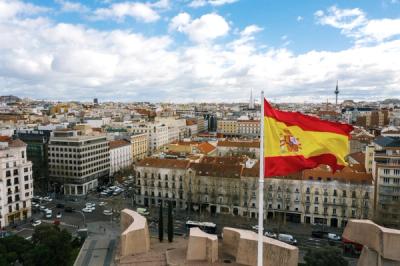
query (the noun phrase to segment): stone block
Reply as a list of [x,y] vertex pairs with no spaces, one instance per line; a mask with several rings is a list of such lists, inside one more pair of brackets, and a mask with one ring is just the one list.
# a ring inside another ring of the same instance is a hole
[[218,259],[218,239],[216,235],[209,234],[204,232],[198,228],[195,227],[190,229],[189,243],[187,250],[187,260],[190,261],[196,260],[205,261],[212,263],[216,262]]
[[[257,250],[258,236],[255,232],[233,228],[225,227],[223,230],[223,246],[225,251],[230,255],[234,256],[237,263],[245,265],[257,265]],[[298,266],[298,261],[299,251],[297,247],[293,246],[271,238],[263,237],[263,266],[270,266],[282,265],[289,266]]]
[[147,219],[136,212],[128,209],[121,210],[121,226],[122,230],[121,239],[121,256],[133,255],[148,252],[150,249],[150,237],[147,223]]

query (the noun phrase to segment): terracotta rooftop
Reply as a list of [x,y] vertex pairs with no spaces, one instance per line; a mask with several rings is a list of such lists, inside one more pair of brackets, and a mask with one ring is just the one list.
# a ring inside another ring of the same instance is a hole
[[189,167],[189,163],[191,163],[187,160],[169,159],[150,158],[146,158],[142,160],[137,164],[137,167],[153,167],[158,168],[177,169],[186,169]]
[[222,147],[229,147],[246,148],[259,148],[260,144],[260,142],[258,141],[229,141],[225,140],[227,141],[218,141],[218,142],[217,146]]
[[357,152],[347,155],[356,161],[360,164],[365,164],[365,154],[362,152]]
[[245,163],[247,159],[246,157],[215,157],[205,156],[202,160],[201,162],[204,163],[210,163],[222,165],[236,165]]
[[311,180],[332,181],[346,182],[355,183],[361,183],[372,184],[372,175],[364,172],[358,172],[357,167],[353,167],[347,166],[343,170],[332,173],[327,167],[324,169],[321,167],[313,169],[304,170],[302,174],[302,180]]
[[241,165],[229,165],[223,164],[209,163],[205,163],[201,162],[203,163],[192,163],[189,167],[195,170],[197,175],[202,176],[224,177],[227,178],[240,178],[242,174],[243,166]]
[[129,141],[125,140],[116,140],[114,141],[110,141],[109,144],[110,149],[114,149],[125,146],[130,145],[132,144]]
[[186,124],[187,126],[196,125],[197,123],[195,121],[191,120],[186,120]]

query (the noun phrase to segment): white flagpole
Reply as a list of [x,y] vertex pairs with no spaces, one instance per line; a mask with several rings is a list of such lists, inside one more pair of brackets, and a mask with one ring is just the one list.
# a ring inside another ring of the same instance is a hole
[[264,198],[263,194],[264,190],[264,93],[262,90],[261,95],[261,100],[260,129],[260,153],[259,151],[260,156],[259,179],[259,204],[258,209],[259,207],[258,214],[258,253],[257,266],[263,266],[263,223],[264,215],[263,208]]

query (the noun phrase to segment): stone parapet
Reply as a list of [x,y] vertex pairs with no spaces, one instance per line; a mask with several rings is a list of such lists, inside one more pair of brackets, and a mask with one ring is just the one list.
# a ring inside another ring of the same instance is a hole
[[122,231],[121,238],[121,256],[135,255],[136,254],[147,252],[150,250],[150,237],[146,218],[142,216],[136,212],[129,209],[125,209],[121,211],[121,227]]
[[[223,244],[224,248],[228,254],[235,257],[237,263],[245,265],[257,265],[257,244],[258,237],[256,233],[251,231],[227,227],[223,228]],[[264,266],[298,266],[299,251],[297,247],[279,241],[268,237],[263,237],[263,258]]]
[[[360,244],[364,246],[358,265],[383,265],[382,262],[389,263],[392,265],[400,265],[400,230],[397,230],[384,227],[378,225],[369,220],[349,220],[343,234],[343,238]],[[363,264],[363,262],[367,262],[368,260],[369,264]],[[371,262],[375,260],[375,264]]]
[[198,228],[196,227],[190,229],[189,243],[187,250],[187,255],[186,257],[188,261],[198,260],[203,261],[207,261],[214,264],[218,259],[218,239],[216,235],[209,234],[204,232]]

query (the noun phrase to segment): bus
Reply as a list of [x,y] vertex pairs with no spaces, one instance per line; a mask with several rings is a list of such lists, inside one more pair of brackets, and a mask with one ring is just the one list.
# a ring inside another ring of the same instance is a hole
[[188,231],[193,227],[197,227],[203,231],[207,233],[213,234],[217,234],[217,225],[211,222],[205,222],[191,221],[187,221],[186,223],[186,227]]

